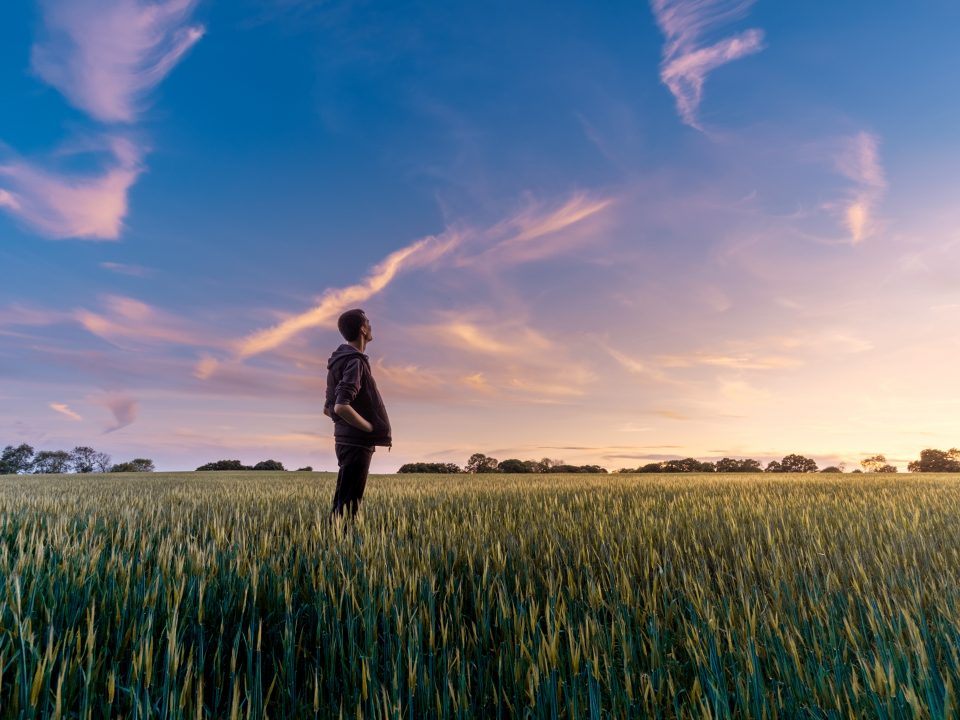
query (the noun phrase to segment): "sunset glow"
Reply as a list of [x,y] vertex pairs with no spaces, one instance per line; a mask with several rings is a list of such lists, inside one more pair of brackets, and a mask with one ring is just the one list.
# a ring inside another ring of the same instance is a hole
[[764,462],[797,451],[827,466],[883,452],[902,471],[923,449],[959,447],[960,380],[954,368],[960,345],[960,210],[956,201],[958,102],[943,88],[960,62],[952,32],[955,15],[945,4],[829,6],[731,0],[653,0],[648,4],[539,3],[370,5],[286,0],[32,0],[0,8],[0,277],[0,446],[25,442],[46,450],[91,445],[120,459],[151,457],[159,469],[189,469],[222,457],[335,470],[331,421],[322,414],[327,358],[340,342],[335,320],[345,308],[363,307],[375,335],[367,351],[394,426],[392,451],[375,453],[372,472],[392,472],[404,462],[464,462],[471,453],[622,468],[669,458],[753,457]]

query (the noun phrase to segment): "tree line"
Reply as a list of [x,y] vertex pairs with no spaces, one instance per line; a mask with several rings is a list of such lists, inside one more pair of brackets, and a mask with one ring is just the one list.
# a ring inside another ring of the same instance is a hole
[[114,464],[109,454],[87,446],[78,446],[71,450],[44,450],[36,451],[29,444],[23,443],[17,446],[7,445],[0,455],[0,474],[37,474],[131,472],[151,472],[155,470],[153,461],[146,458],[136,458],[130,461]]
[[[620,468],[616,473],[812,473],[844,473],[846,468],[843,463],[820,468],[815,460],[799,454],[788,454],[780,460],[772,460],[765,466],[755,459],[726,457],[716,461],[701,461],[695,458],[675,459],[648,463],[636,468]],[[565,464],[562,460],[543,459],[539,461],[512,459],[500,461],[481,453],[472,454],[464,467],[451,463],[431,463],[425,462],[407,463],[399,468],[400,473],[607,473],[607,469],[594,465],[577,466]],[[960,449],[953,448],[947,451],[928,449],[921,451],[920,459],[910,462],[907,467],[909,472],[960,472]],[[853,469],[851,473],[897,473],[897,467],[889,463],[882,453],[861,460],[859,468]]]
[[545,458],[538,461],[512,458],[501,461],[481,453],[474,453],[468,460],[465,466],[461,467],[454,463],[431,463],[421,462],[405,464],[398,469],[398,473],[535,473],[608,473],[606,469],[597,465],[584,465],[580,466],[567,464],[560,460]]
[[[198,471],[286,471],[283,463],[272,459],[261,461],[253,465],[244,465],[239,459],[232,459],[228,460],[221,460],[204,464],[196,469]],[[312,472],[313,468],[309,466],[298,468],[297,472]]]

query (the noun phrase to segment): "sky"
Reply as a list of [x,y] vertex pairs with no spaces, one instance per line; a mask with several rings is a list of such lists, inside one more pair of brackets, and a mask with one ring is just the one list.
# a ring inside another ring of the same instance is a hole
[[960,323],[960,101],[952,90],[960,65],[955,35],[960,9],[953,1],[808,3],[737,0],[481,3],[272,0],[25,0],[0,5],[0,446],[26,442],[41,450],[91,445],[119,461],[150,456],[161,470],[186,470],[217,459],[280,460],[289,468],[336,469],[331,421],[322,414],[327,358],[340,343],[335,320],[341,311],[361,306],[372,319],[374,340],[366,349],[392,421],[395,447],[375,453],[372,472],[392,472],[404,462],[465,462],[471,453],[623,468],[671,458],[753,457],[765,462],[794,452],[849,468],[880,452],[901,469],[923,449],[958,447]]

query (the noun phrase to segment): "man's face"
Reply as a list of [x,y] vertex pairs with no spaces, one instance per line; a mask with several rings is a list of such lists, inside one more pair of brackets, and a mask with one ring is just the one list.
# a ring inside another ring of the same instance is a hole
[[373,337],[372,332],[372,327],[370,323],[368,318],[365,318],[363,324],[361,328],[361,333],[362,335],[368,343],[372,341]]

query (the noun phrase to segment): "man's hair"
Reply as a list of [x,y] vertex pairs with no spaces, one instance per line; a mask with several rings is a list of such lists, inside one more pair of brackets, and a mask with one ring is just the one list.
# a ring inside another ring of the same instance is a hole
[[366,318],[364,311],[361,309],[351,309],[340,315],[337,325],[340,332],[346,341],[351,342],[357,340],[360,336],[361,329]]

